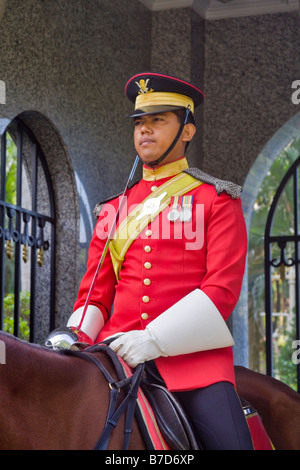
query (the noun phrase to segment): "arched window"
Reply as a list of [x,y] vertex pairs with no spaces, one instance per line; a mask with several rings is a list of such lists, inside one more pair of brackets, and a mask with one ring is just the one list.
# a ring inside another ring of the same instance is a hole
[[300,156],[289,169],[282,180],[274,196],[267,219],[264,239],[265,265],[265,302],[266,324],[266,344],[267,374],[272,375],[277,371],[281,376],[286,375],[291,384],[295,383],[300,391],[300,369],[299,362],[293,353],[293,347],[297,346],[297,341],[300,337],[300,328],[299,269],[300,255],[299,251],[300,233],[299,217],[300,213],[299,198],[299,176]]
[[300,238],[299,223],[299,180],[298,171],[300,163],[300,139],[295,139],[292,143],[286,146],[269,168],[259,190],[253,208],[249,234],[248,273],[249,303],[249,365],[251,369],[272,375],[284,382],[296,390],[300,390],[299,385],[299,363],[300,355],[297,356],[298,342],[300,338],[299,321],[300,315],[299,292],[299,264],[300,260],[299,245]]
[[1,138],[0,181],[0,313],[1,329],[23,339],[35,342],[36,332],[40,325],[47,323],[47,329],[51,330],[54,326],[55,243],[55,212],[53,192],[51,181],[45,158],[37,141],[28,128],[20,120],[16,119],[9,124]]

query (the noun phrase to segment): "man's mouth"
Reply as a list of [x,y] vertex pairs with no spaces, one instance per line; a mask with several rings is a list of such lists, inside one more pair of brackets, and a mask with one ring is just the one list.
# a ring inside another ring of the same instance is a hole
[[149,144],[152,144],[154,141],[152,139],[146,138],[142,138],[139,143],[141,147],[142,146],[147,145]]

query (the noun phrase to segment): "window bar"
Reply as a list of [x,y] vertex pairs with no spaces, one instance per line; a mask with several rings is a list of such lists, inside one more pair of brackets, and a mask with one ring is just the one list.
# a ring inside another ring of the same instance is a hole
[[[31,233],[34,243],[31,249],[31,270],[30,303],[30,342],[35,342],[35,323],[34,318],[35,314],[36,286],[36,242],[37,238],[36,229],[37,222],[35,216],[32,216],[31,221]],[[37,211],[37,180],[38,176],[37,153],[37,146],[35,142],[32,145],[32,211],[36,213]]]
[[51,219],[52,217],[51,225],[50,260],[51,265],[50,270],[50,301],[49,305],[50,311],[49,310],[50,320],[50,332],[56,327],[55,322],[55,253],[56,239],[55,230],[56,226],[55,219],[55,206],[54,193],[52,185],[51,179],[48,168],[45,163],[44,159],[40,157],[40,161],[42,165],[47,184],[49,196]]
[[[4,262],[5,256],[4,252],[5,248],[5,206],[0,204],[0,231],[1,229],[0,238],[0,329],[3,330],[4,324]],[[1,152],[0,159],[1,157],[0,176],[0,201],[5,201],[6,193],[5,195],[6,172],[6,133],[5,131],[1,137]]]
[[271,258],[272,244],[269,239],[270,227],[268,226],[265,236],[265,311],[266,333],[266,371],[269,376],[273,376],[273,356],[272,333],[273,335],[272,326],[272,298],[271,291],[272,293],[271,282],[271,272],[272,274]]
[[14,236],[15,246],[15,277],[14,292],[15,296],[14,309],[14,334],[17,338],[19,335],[20,304],[21,276],[21,265],[20,267],[21,259],[21,214],[22,192],[22,158],[23,136],[22,129],[19,122],[18,124],[17,133],[17,202],[18,210],[16,210],[16,223]]
[[[300,314],[299,284],[299,243],[298,239],[299,231],[299,198],[298,194],[299,190],[298,179],[298,167],[296,165],[294,175],[294,221],[295,225],[294,232],[296,237],[295,242],[295,303],[296,327],[296,339],[300,339],[300,323],[299,318]],[[300,365],[298,362],[297,367],[297,389],[300,393]]]
[[50,246],[51,252],[51,268],[50,289],[50,331],[51,331],[56,327],[55,322],[55,251],[54,247],[56,246],[55,241],[55,225],[53,222],[51,225],[51,248]]

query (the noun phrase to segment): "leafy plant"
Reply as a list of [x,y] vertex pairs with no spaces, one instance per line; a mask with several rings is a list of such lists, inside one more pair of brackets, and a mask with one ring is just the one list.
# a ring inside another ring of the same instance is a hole
[[[20,307],[19,330],[20,332],[19,337],[24,340],[29,341],[30,327],[29,329],[30,306],[30,291],[20,292]],[[14,330],[14,313],[15,295],[9,292],[4,298],[4,331],[13,334]]]

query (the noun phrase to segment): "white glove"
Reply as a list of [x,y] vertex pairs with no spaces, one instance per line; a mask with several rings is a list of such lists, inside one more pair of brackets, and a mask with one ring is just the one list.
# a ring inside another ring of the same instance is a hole
[[172,356],[188,354],[195,352],[232,346],[234,342],[230,332],[222,316],[216,307],[207,295],[203,293],[200,289],[196,289],[182,299],[160,315],[154,320],[146,326],[145,330],[140,331],[136,330],[126,333],[119,333],[120,336],[110,344],[110,347],[122,357],[132,368],[138,364],[162,356]]
[[135,367],[139,364],[156,358],[162,356],[168,356],[160,349],[159,345],[152,336],[150,331],[146,328],[145,330],[135,330],[125,333],[119,333],[118,338],[111,342],[109,346],[131,367]]

